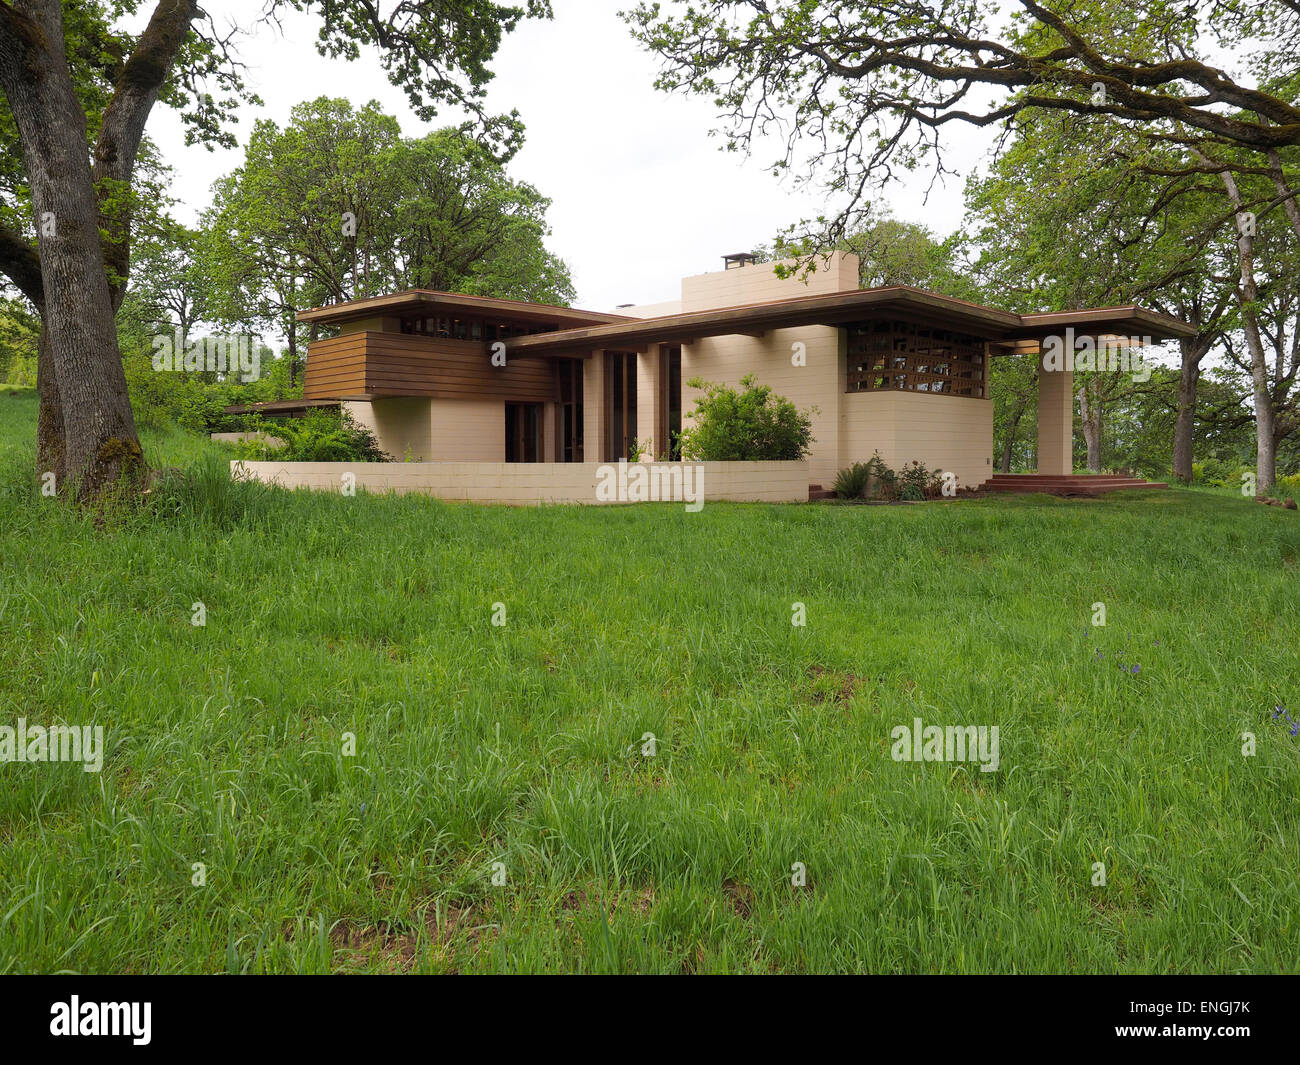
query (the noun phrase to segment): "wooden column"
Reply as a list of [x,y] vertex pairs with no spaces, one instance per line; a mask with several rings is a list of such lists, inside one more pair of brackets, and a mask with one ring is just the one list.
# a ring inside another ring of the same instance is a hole
[[542,436],[540,461],[547,462],[555,462],[559,460],[557,453],[557,422],[558,404],[551,402],[544,404],[543,413]]

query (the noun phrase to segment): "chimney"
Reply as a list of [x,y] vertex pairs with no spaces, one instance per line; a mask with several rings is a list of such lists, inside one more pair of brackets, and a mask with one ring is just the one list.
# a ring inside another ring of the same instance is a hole
[[756,261],[756,257],[753,253],[747,252],[727,254],[723,256],[725,270],[737,269],[752,264]]

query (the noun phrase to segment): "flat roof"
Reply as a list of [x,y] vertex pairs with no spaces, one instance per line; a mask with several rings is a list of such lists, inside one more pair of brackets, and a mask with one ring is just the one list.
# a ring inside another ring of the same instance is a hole
[[1158,340],[1197,336],[1197,328],[1170,316],[1136,305],[1126,305],[1116,307],[1096,308],[1054,312],[1042,312],[1020,315],[1024,327],[1015,336],[1040,337],[1069,327],[1084,327],[1093,335],[1122,335],[1138,334]]
[[398,293],[327,305],[298,312],[297,320],[302,322],[337,323],[384,314],[422,313],[426,316],[441,314],[469,313],[490,316],[498,316],[506,320],[536,324],[552,324],[574,326],[628,321],[627,316],[523,301],[474,296],[426,289],[412,289]]
[[808,325],[835,325],[893,314],[920,318],[939,327],[962,331],[990,340],[1034,340],[1071,327],[1097,335],[1126,335],[1138,333],[1154,340],[1196,335],[1195,328],[1168,316],[1133,305],[1118,307],[1022,315],[907,286],[889,286],[791,298],[584,326],[508,339],[505,346],[509,353],[539,355],[584,349],[639,347],[656,343],[688,342],[700,337],[750,333]]
[[323,407],[337,407],[341,402],[337,399],[320,399],[312,400],[296,399],[292,400],[258,402],[244,405],[234,405],[223,408],[225,413],[235,414],[252,413],[285,413]]

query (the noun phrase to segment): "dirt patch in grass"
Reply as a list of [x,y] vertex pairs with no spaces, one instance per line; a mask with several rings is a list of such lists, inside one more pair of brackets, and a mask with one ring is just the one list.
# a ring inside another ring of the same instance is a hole
[[[329,936],[335,954],[335,967],[344,969],[371,968],[394,973],[411,972],[419,953],[420,930],[412,927],[399,927],[384,921],[363,925],[344,919],[336,923]],[[476,907],[451,904],[440,907],[430,904],[424,912],[422,923],[425,941],[439,953],[449,956],[453,942],[463,938],[470,947],[476,949],[480,941],[491,933],[491,925],[476,923]]]
[[819,704],[830,701],[840,706],[847,705],[862,685],[869,682],[869,678],[863,678],[851,673],[834,670],[815,664],[807,668],[807,675],[817,686],[811,696],[814,703]]
[[334,951],[336,965],[345,968],[363,967],[373,960],[378,963],[377,967],[386,972],[408,972],[415,961],[418,938],[414,932],[400,932],[385,921],[369,926],[356,926],[347,921],[339,921],[330,932],[330,941]]
[[648,914],[653,908],[655,896],[654,888],[650,886],[622,889],[614,893],[602,892],[594,886],[576,888],[567,892],[560,900],[560,912],[565,913],[574,913],[603,904],[607,914],[612,915],[621,908],[630,908],[633,912],[643,915]]
[[753,888],[746,884],[730,880],[723,883],[723,892],[727,897],[734,912],[743,920],[748,920],[754,911],[757,899]]
[[682,958],[680,969],[681,975],[692,975],[702,972],[705,964],[705,952],[702,944],[698,944]]

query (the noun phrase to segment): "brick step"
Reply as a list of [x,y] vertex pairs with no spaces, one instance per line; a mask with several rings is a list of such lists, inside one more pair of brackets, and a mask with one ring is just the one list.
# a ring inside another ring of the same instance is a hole
[[1066,487],[1091,488],[1111,488],[1142,485],[1153,483],[1137,478],[1108,480],[1104,481],[1061,478],[1053,480],[1018,481],[1004,480],[991,480],[985,483],[992,487],[1023,488]]
[[1024,494],[1040,493],[1045,494],[1083,496],[1095,496],[1118,490],[1137,489],[1165,489],[1169,486],[1163,482],[1150,482],[1134,479],[1119,479],[1101,483],[1082,481],[1042,481],[1031,483],[986,482],[982,487],[984,491],[990,492]]
[[1013,483],[1031,483],[1047,481],[1056,482],[1068,481],[1073,482],[1105,483],[1117,481],[1131,481],[1135,480],[1144,481],[1143,478],[1120,475],[1091,474],[1087,475],[1022,474],[994,474],[989,480]]

